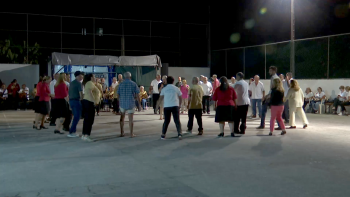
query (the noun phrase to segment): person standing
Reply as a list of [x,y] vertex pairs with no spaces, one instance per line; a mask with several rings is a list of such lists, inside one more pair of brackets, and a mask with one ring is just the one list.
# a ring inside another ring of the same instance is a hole
[[[250,103],[249,94],[248,89],[249,91],[249,84],[245,81],[244,80],[244,73],[240,72],[236,74],[236,76],[237,82],[235,83],[234,88],[236,92],[237,98],[237,104],[236,102],[237,109],[235,119],[234,129],[234,133],[241,134],[245,134],[246,126],[246,122],[247,114]],[[239,125],[240,121],[241,123],[240,127]]]
[[65,82],[65,77],[67,76],[63,73],[61,73],[55,85],[55,103],[53,106],[52,110],[53,115],[56,119],[56,127],[54,131],[55,134],[63,134],[65,133],[61,132],[65,119],[69,113],[69,109],[67,101],[68,95],[68,88]]
[[235,89],[229,86],[228,81],[226,77],[221,77],[220,80],[221,83],[218,89],[214,92],[213,99],[217,104],[217,107],[215,117],[215,122],[219,123],[220,133],[217,137],[224,137],[224,130],[225,122],[228,122],[232,137],[235,137],[234,132],[234,123],[235,119],[234,115],[237,108],[237,95]]
[[188,110],[188,94],[190,87],[191,86],[187,85],[187,81],[185,80],[183,80],[182,83],[180,90],[182,94],[181,110],[181,114],[186,113]]
[[83,98],[82,88],[82,84],[81,82],[83,78],[83,73],[79,71],[74,72],[75,80],[72,81],[70,85],[69,92],[69,103],[73,113],[73,121],[71,127],[67,136],[68,137],[74,138],[75,137],[79,137],[78,133],[77,135],[76,132],[76,127],[81,117],[82,110],[82,106],[81,101]]
[[282,118],[282,114],[284,109],[283,96],[284,98],[284,91],[283,87],[282,82],[279,78],[275,78],[272,82],[272,87],[270,97],[271,112],[270,127],[270,131],[269,135],[271,136],[274,130],[275,120],[277,120],[282,130],[281,135],[285,135],[286,133],[285,126]]
[[122,83],[123,81],[123,75],[122,74],[118,74],[118,84]]
[[182,80],[183,80],[179,75],[178,80],[178,81],[175,85],[176,87],[181,88],[182,84]]
[[119,115],[120,110],[119,108],[119,104],[118,93],[117,95],[118,91],[118,89],[119,85],[123,82],[119,82],[115,88],[114,90],[113,99],[113,105],[114,111],[116,115]]
[[265,120],[268,106],[270,101],[272,88],[273,86],[273,80],[277,78],[279,78],[276,73],[277,73],[277,67],[273,66],[270,66],[269,69],[269,74],[271,75],[270,82],[270,89],[269,94],[264,97],[263,96],[262,103],[263,104],[262,106],[261,121],[260,126],[256,129],[264,129],[265,127]]
[[266,97],[265,96],[265,92],[263,83],[260,81],[260,77],[257,75],[255,75],[254,78],[254,82],[250,84],[249,89],[249,90],[251,93],[252,113],[251,118],[256,118],[256,106],[258,106],[259,116],[260,119],[261,117],[262,109],[261,104],[262,106],[262,98]]
[[194,77],[192,81],[193,86],[191,87],[189,91],[188,106],[187,105],[188,110],[188,114],[189,120],[187,126],[188,129],[187,132],[192,133],[193,124],[194,116],[196,117],[198,125],[198,135],[203,135],[202,115],[202,99],[204,94],[202,86],[198,85],[199,81],[198,77]]
[[[68,109],[67,107],[68,110],[66,115],[65,120],[63,124],[63,130],[69,132],[70,132],[70,127],[69,129],[72,119],[72,112],[70,109],[69,99],[67,102]],[[66,73],[65,76],[65,77],[64,81],[68,89],[69,92],[70,86],[70,74]]]
[[[218,87],[219,87],[220,83],[218,79],[217,80],[217,76],[215,73],[212,77],[212,82],[213,90],[213,94]],[[218,108],[217,107],[216,103],[214,103],[214,109]]]
[[207,77],[203,77],[203,81],[202,84],[200,84],[203,90],[203,91],[202,106],[203,114],[205,113],[210,114],[210,100],[213,90],[212,84],[208,81]]
[[182,94],[180,90],[180,89],[173,85],[174,81],[174,77],[171,76],[167,77],[167,86],[161,90],[161,97],[164,97],[164,123],[163,125],[161,139],[165,139],[166,134],[168,126],[170,122],[171,117],[171,113],[173,115],[173,119],[175,123],[177,129],[178,135],[178,139],[180,140],[182,139],[182,135],[180,119],[179,114],[179,108],[182,98]]
[[[159,109],[160,119],[161,120],[163,119],[164,105],[164,99],[163,97],[159,97],[158,102],[157,100],[156,108]],[[161,92],[161,91],[165,86],[166,88],[167,82],[167,77],[165,74],[162,78],[162,83],[159,83],[158,86],[158,90],[160,94]]]
[[83,128],[82,137],[81,139],[85,141],[92,142],[94,141],[90,138],[92,127],[93,123],[94,125],[95,113],[95,106],[99,105],[100,101],[99,94],[100,94],[100,90],[95,86],[95,79],[93,74],[86,74],[84,77],[83,83],[84,87],[84,97],[82,101],[82,105],[84,114]]
[[113,77],[112,81],[113,79],[112,85],[111,85],[114,90],[118,84],[117,79],[118,78],[114,77]]
[[[49,84],[51,80],[50,81],[51,78],[47,76],[46,76],[42,78],[42,83],[38,86],[40,87],[36,86],[41,90],[38,90],[39,94],[39,98],[38,103],[36,107],[36,118],[34,123],[37,130],[45,129],[49,129],[48,128],[44,126],[45,118],[45,116],[49,114],[50,109],[50,105],[49,104],[51,92],[50,91]],[[39,123],[41,123],[40,125],[39,127]]]
[[150,89],[149,90],[149,94],[152,94],[152,98],[154,111],[154,114],[157,114],[158,109],[157,108],[157,102],[159,98],[158,84],[162,82],[161,79],[161,75],[157,74],[156,79],[154,79],[151,83]]
[[105,82],[105,78],[101,78],[101,79],[100,83],[102,87],[103,93],[107,93],[106,92],[108,88],[107,84]]
[[10,106],[12,110],[13,109],[17,110],[18,106],[18,92],[20,89],[19,84],[18,84],[16,79],[15,78],[7,88],[8,92],[8,102],[10,102]]
[[[292,75],[292,74],[293,73],[290,72],[286,73],[286,76],[284,81],[283,82],[284,93],[284,97],[286,97],[288,92],[291,85],[290,84],[291,80],[293,80]],[[289,103],[287,99],[284,104],[284,110],[282,116],[282,117],[285,121],[285,123],[289,123]]]
[[[51,82],[49,86],[51,94],[50,97],[51,97],[50,104],[50,108],[52,109],[55,104],[55,94],[54,89],[56,88],[54,88],[56,83],[59,76],[59,75],[57,72],[54,76],[54,78]],[[50,109],[50,126],[56,126],[55,121],[56,123],[56,120],[51,111]]]
[[234,87],[234,85],[236,82],[236,78],[235,77],[231,77],[231,82],[229,82],[229,86]]
[[[138,94],[139,96],[140,91],[136,83],[131,80],[131,73],[127,71],[124,75],[125,80],[119,85],[118,90],[117,92],[120,103],[120,112],[121,110],[120,125],[121,133],[120,137],[124,137],[124,121],[126,112],[128,113],[129,123],[130,132],[131,138],[135,137],[137,135],[134,135],[133,130],[133,117],[135,110],[135,100],[138,100],[139,103]],[[139,106],[139,110],[140,112],[140,108]],[[140,102],[139,105],[140,107]]]
[[43,79],[46,76],[42,77],[40,75],[38,83],[36,85],[36,91],[34,99],[34,103],[33,108],[36,115],[35,116],[33,127],[34,130],[36,127],[36,123],[37,115],[41,114],[40,113],[40,108],[39,101],[40,95],[40,91]]
[[95,85],[99,90],[99,92],[98,97],[99,101],[98,105],[94,106],[96,107],[96,111],[98,117],[99,115],[99,114],[101,107],[101,101],[103,93],[102,84],[101,86],[100,79],[96,78],[95,81]]
[[304,96],[303,92],[298,83],[297,80],[292,79],[290,84],[290,88],[285,98],[284,97],[284,102],[289,101],[290,122],[290,129],[294,129],[296,128],[295,121],[295,113],[299,114],[297,115],[302,119],[304,126],[303,124],[303,128],[306,128],[308,125],[308,121],[305,114],[304,110],[302,109],[304,102]]

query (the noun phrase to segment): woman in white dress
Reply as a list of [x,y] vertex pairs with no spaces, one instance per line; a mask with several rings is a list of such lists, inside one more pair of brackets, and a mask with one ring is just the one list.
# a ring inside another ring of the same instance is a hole
[[291,86],[288,92],[286,98],[285,96],[284,101],[288,100],[289,102],[290,123],[290,129],[294,129],[296,128],[295,119],[295,114],[296,112],[301,119],[302,119],[303,123],[303,128],[306,128],[308,125],[308,121],[305,114],[304,110],[302,109],[304,102],[304,95],[302,89],[300,88],[298,83],[297,80],[293,79],[292,81],[291,79]]

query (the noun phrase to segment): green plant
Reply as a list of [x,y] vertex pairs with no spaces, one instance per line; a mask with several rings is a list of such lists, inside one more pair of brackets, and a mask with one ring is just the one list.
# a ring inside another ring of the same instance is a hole
[[26,41],[23,41],[23,45],[16,45],[11,42],[11,37],[10,39],[3,40],[5,41],[0,40],[0,62],[3,63],[13,63],[34,64],[38,64],[41,54],[40,49],[40,45],[36,42],[33,47],[29,47],[28,50],[28,55],[27,52],[27,48]]

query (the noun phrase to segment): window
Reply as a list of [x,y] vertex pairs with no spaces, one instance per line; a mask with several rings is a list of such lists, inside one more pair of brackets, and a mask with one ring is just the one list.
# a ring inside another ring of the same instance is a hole
[[29,31],[36,31],[55,32],[61,32],[61,17],[53,16],[45,16],[33,15],[29,15],[28,22],[28,27]]
[[115,36],[107,35],[99,36],[95,35],[95,45],[96,49],[107,49],[120,50],[121,48],[121,36]]
[[104,29],[103,30],[103,35],[111,34],[116,35],[122,35],[122,20],[118,20],[102,19],[95,19],[95,32],[97,36],[99,33],[100,28]]
[[59,33],[51,33],[33,32],[29,32],[29,46],[34,46],[35,43],[39,44],[40,47],[61,48],[61,34]]
[[299,79],[318,79],[327,78],[327,74],[328,40],[326,39],[318,39],[314,40],[308,40],[295,42],[295,77]]
[[81,35],[83,29],[86,29],[86,34],[93,34],[93,19],[91,18],[80,18],[66,17],[62,17],[62,32],[71,33],[76,33]]
[[156,36],[173,37],[179,37],[179,24],[177,23],[172,23],[156,22],[152,22],[151,26],[151,30],[152,30],[151,36]]
[[135,35],[150,36],[150,22],[146,21],[123,21],[124,25],[124,35]]
[[70,34],[64,34],[62,35],[63,47],[61,48],[76,48],[89,49],[93,49],[93,37],[92,35],[88,35]]

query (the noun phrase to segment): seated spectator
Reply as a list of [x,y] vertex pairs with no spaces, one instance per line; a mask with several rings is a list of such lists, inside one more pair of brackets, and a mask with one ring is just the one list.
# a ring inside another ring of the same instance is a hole
[[334,99],[333,108],[334,112],[332,113],[337,114],[337,110],[338,106],[340,106],[342,103],[343,102],[347,99],[348,94],[345,90],[345,87],[344,86],[340,86],[339,89],[340,91],[337,97],[337,98]]
[[19,85],[18,84],[16,79],[15,78],[7,88],[8,92],[8,101],[10,105],[11,109],[13,109],[17,110],[18,106],[18,92],[20,89]]
[[313,114],[314,113],[318,113],[319,107],[320,103],[321,105],[322,99],[323,101],[326,97],[325,93],[323,92],[321,87],[318,87],[317,89],[317,93],[315,93],[315,95],[312,100],[310,104],[311,104]]
[[139,105],[140,102],[142,104],[142,110],[144,111],[146,108],[146,103],[148,98],[147,91],[144,90],[144,86],[140,86],[140,90],[139,97],[140,101],[141,102],[135,101],[136,106],[139,108],[138,104]]
[[341,104],[341,108],[342,110],[340,114],[337,115],[345,115],[345,110],[346,112],[345,106],[350,105],[350,86],[347,86],[345,89],[347,93],[347,97]]
[[7,109],[6,105],[8,96],[8,92],[6,88],[6,84],[4,83],[3,82],[0,88],[0,110],[2,110]]
[[[303,108],[305,112],[305,108],[308,103],[310,103],[310,102],[314,96],[314,95],[310,88],[308,88],[310,87],[306,88],[304,96],[304,103]],[[310,106],[311,108],[311,105]]]
[[22,105],[19,107],[22,109],[26,109],[27,105],[27,101],[29,100],[29,88],[25,86],[27,85],[23,84],[21,89],[20,89],[18,93],[19,93],[19,101],[20,101]]

